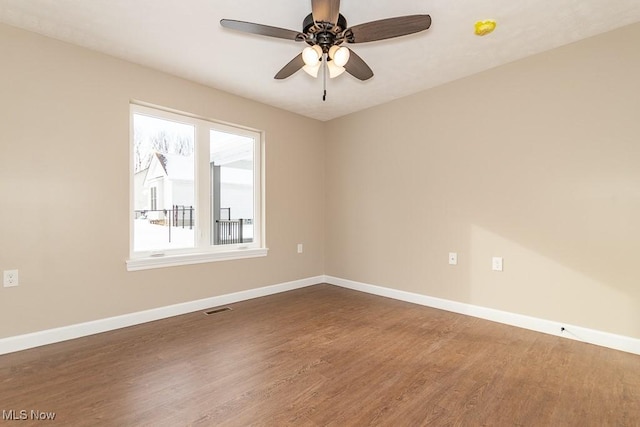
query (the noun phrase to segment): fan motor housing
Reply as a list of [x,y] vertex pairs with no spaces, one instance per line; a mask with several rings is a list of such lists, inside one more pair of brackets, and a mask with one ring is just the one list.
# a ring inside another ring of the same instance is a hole
[[[303,33],[308,34],[314,34],[323,28],[318,28],[315,24],[312,14],[308,14],[303,21]],[[329,29],[333,34],[337,34],[347,28],[347,21],[345,17],[341,14],[339,14],[337,24]]]

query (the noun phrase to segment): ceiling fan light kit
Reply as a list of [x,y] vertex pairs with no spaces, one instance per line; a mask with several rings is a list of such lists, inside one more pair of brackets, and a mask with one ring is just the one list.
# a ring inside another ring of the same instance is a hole
[[321,65],[319,61],[318,61],[315,66],[303,65],[302,70],[312,77],[317,78],[320,68]]
[[343,66],[339,66],[335,61],[327,61],[326,65],[329,72],[329,77],[332,78],[338,77],[340,75],[346,70]]
[[[309,45],[288,63],[275,75],[274,79],[285,79],[301,69],[316,79],[320,68],[323,68],[323,79],[326,87],[326,77],[334,78],[346,72],[363,81],[370,79],[375,74],[362,58],[345,46],[340,46],[344,43],[350,44],[370,42],[398,37],[423,31],[430,27],[431,19],[429,15],[411,15],[379,20],[348,27],[346,18],[339,12],[340,0],[311,0],[312,12],[304,19],[301,32],[254,23],[227,19],[219,21],[223,27],[239,31],[260,35],[291,40],[298,42],[304,42]],[[326,99],[326,90],[322,99]]]
[[333,45],[329,50],[328,54],[330,59],[332,59],[335,65],[340,67],[344,67],[348,61],[350,57],[350,53],[349,49],[343,46],[341,47],[337,45]]
[[306,66],[314,67],[321,60],[323,53],[321,47],[317,45],[309,46],[303,49],[302,53],[302,57],[304,62]]

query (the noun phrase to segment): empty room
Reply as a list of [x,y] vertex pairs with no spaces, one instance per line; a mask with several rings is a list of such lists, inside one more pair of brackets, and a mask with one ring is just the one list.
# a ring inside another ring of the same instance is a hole
[[129,426],[449,426],[640,426],[640,4],[637,0],[597,1],[480,2],[311,0],[234,1],[188,0],[0,0],[0,405],[0,425]]

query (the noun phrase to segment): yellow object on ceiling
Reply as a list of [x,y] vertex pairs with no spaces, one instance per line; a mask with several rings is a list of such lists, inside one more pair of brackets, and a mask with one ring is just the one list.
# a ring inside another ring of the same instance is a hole
[[496,25],[496,21],[492,20],[486,20],[482,21],[477,21],[475,24],[475,34],[479,36],[483,36],[488,34],[490,33],[495,29]]

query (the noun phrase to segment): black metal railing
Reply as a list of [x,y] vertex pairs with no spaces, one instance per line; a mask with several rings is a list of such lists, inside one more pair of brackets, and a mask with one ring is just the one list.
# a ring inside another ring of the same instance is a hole
[[[145,218],[152,224],[164,226],[168,226],[168,238],[171,243],[171,229],[179,227],[193,229],[195,220],[194,215],[195,210],[192,206],[180,205],[173,205],[171,209],[159,209],[135,210],[135,219]],[[254,223],[252,219],[221,219],[216,221],[217,231],[215,244],[218,245],[244,243],[252,242],[254,238],[250,235],[245,237],[244,226],[250,226]],[[225,208],[228,209],[227,215],[230,215],[230,208]]]
[[153,210],[149,209],[145,210],[135,210],[135,219],[143,218],[148,219],[150,223],[158,225],[173,227],[179,227],[193,229],[194,225],[194,209],[192,206],[178,205],[173,205],[171,209],[159,209]]
[[143,218],[148,220],[150,224],[159,225],[168,227],[168,241],[172,242],[172,236],[171,229],[179,227],[193,229],[194,225],[194,208],[191,206],[173,205],[171,209],[141,210],[134,210],[135,219],[139,219]]
[[175,227],[180,227],[184,228],[188,226],[191,230],[194,225],[194,209],[192,206],[178,205],[173,205],[172,212],[172,225]]
[[246,220],[240,219],[236,220],[216,220],[218,228],[218,238],[216,244],[225,244],[244,243],[243,233],[243,229],[245,221]]

